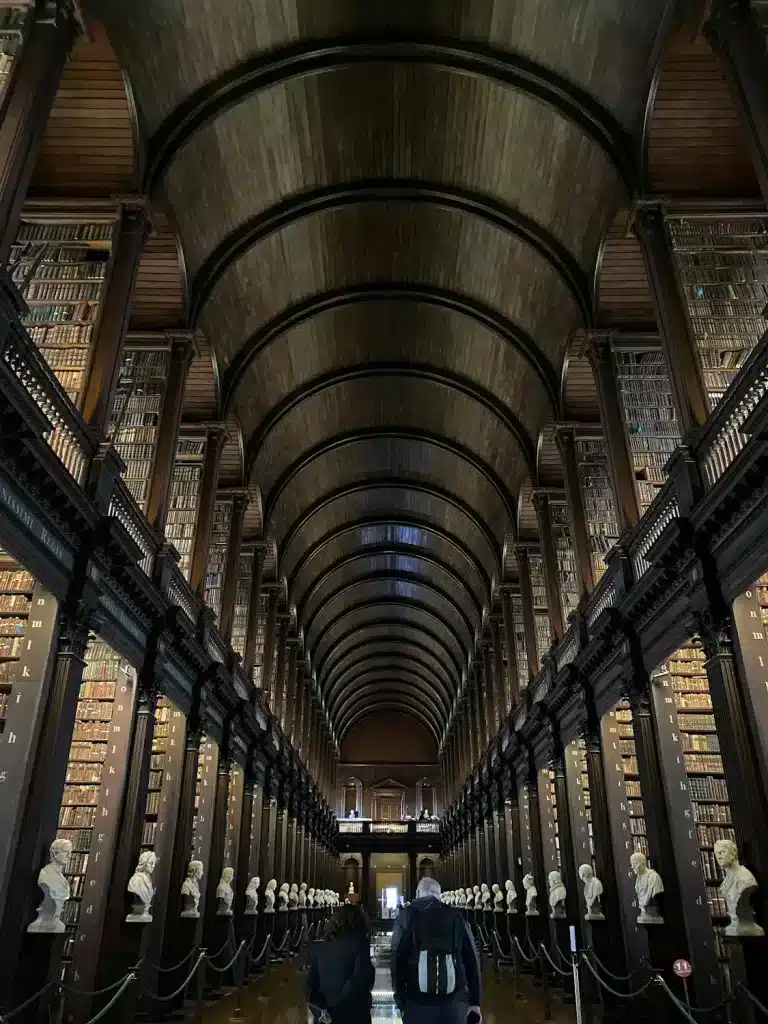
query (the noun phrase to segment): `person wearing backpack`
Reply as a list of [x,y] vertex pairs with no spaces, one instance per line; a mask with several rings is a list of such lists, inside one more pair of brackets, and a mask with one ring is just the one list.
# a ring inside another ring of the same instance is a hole
[[394,1001],[401,1013],[404,1024],[480,1024],[482,1018],[480,1009],[481,987],[480,968],[474,940],[468,927],[458,910],[439,901],[441,886],[434,878],[426,877],[419,881],[415,900],[400,912],[393,929],[391,951],[391,966]]

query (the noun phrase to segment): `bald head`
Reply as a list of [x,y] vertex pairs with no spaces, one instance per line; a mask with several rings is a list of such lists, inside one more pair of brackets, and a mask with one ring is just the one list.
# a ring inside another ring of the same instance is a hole
[[441,887],[439,882],[435,879],[431,877],[424,877],[419,881],[416,892],[416,897],[421,898],[434,897],[439,899],[441,892]]

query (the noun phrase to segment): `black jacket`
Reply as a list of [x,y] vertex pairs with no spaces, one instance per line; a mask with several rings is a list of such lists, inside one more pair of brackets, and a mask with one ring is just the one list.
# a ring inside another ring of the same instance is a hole
[[[426,909],[437,899],[432,897],[415,900],[400,912],[394,924],[391,947],[391,971],[395,1004],[401,1009],[409,1002],[444,1002],[444,996],[437,1000],[417,991],[409,991],[410,966],[413,949],[413,916]],[[445,906],[446,925],[452,928],[454,936],[455,954],[462,964],[467,987],[455,992],[453,998],[462,1000],[471,1005],[479,1005],[481,996],[481,982],[480,967],[473,937],[470,930],[458,910]]]
[[371,994],[375,975],[375,971],[370,958],[370,948],[366,936],[345,935],[322,943],[315,943],[310,949],[310,964],[307,999],[311,1007],[329,1010],[334,1024],[342,1024],[346,1021],[355,1022],[369,1019],[372,1000]]

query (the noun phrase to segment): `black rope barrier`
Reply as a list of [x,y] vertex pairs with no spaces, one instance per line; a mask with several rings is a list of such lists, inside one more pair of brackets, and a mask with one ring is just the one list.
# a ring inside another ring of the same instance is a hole
[[170,1002],[176,999],[188,986],[207,957],[205,951],[201,951],[195,964],[191,972],[184,981],[173,993],[162,996],[150,992],[142,987],[142,993],[146,995],[153,1001],[161,1003],[164,1002]]
[[542,942],[539,947],[552,968],[560,975],[564,977],[572,977],[572,969],[567,971],[562,969],[555,964],[544,944]]
[[245,949],[245,941],[242,941],[238,947],[234,955],[228,964],[223,967],[218,967],[208,960],[208,966],[216,972],[216,973],[223,974],[230,970],[239,958]]
[[607,976],[615,981],[631,982],[635,976],[649,972],[649,965],[645,963],[633,971],[626,975],[621,975],[613,973],[599,958],[594,949],[590,947],[585,953],[593,959],[600,970]]
[[516,935],[514,941],[517,947],[518,951],[520,955],[526,963],[530,964],[534,964],[539,960],[537,955],[530,957],[524,953]]
[[617,998],[626,1000],[636,998],[643,994],[650,986],[654,984],[655,978],[651,977],[638,989],[632,992],[627,993],[616,990],[601,978],[587,956],[582,953],[582,959],[600,986]]
[[739,989],[752,1003],[762,1015],[768,1017],[768,1009],[760,1001],[746,986],[742,984]]
[[163,967],[158,965],[150,964],[151,968],[159,973],[172,973],[186,964],[193,956],[199,948],[196,944],[192,948],[180,962],[174,966],[170,967]]
[[89,1024],[96,1024],[114,1007],[131,983],[136,980],[137,976],[134,972],[129,972],[123,980],[121,986],[109,1002],[86,1023]]

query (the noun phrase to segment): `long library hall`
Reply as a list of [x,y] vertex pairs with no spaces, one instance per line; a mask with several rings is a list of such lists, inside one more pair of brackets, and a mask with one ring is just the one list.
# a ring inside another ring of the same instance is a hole
[[[445,1020],[614,1022],[628,1018],[670,1024],[754,1024],[768,1015],[768,3],[763,0],[388,0],[0,0],[0,1021],[18,1024],[247,1020],[348,1019],[343,997],[308,988],[355,933],[371,955],[373,987],[355,998],[374,1020],[430,1021],[425,995],[444,1004]],[[419,918],[430,909],[453,928],[456,991],[399,964],[423,939]]]

